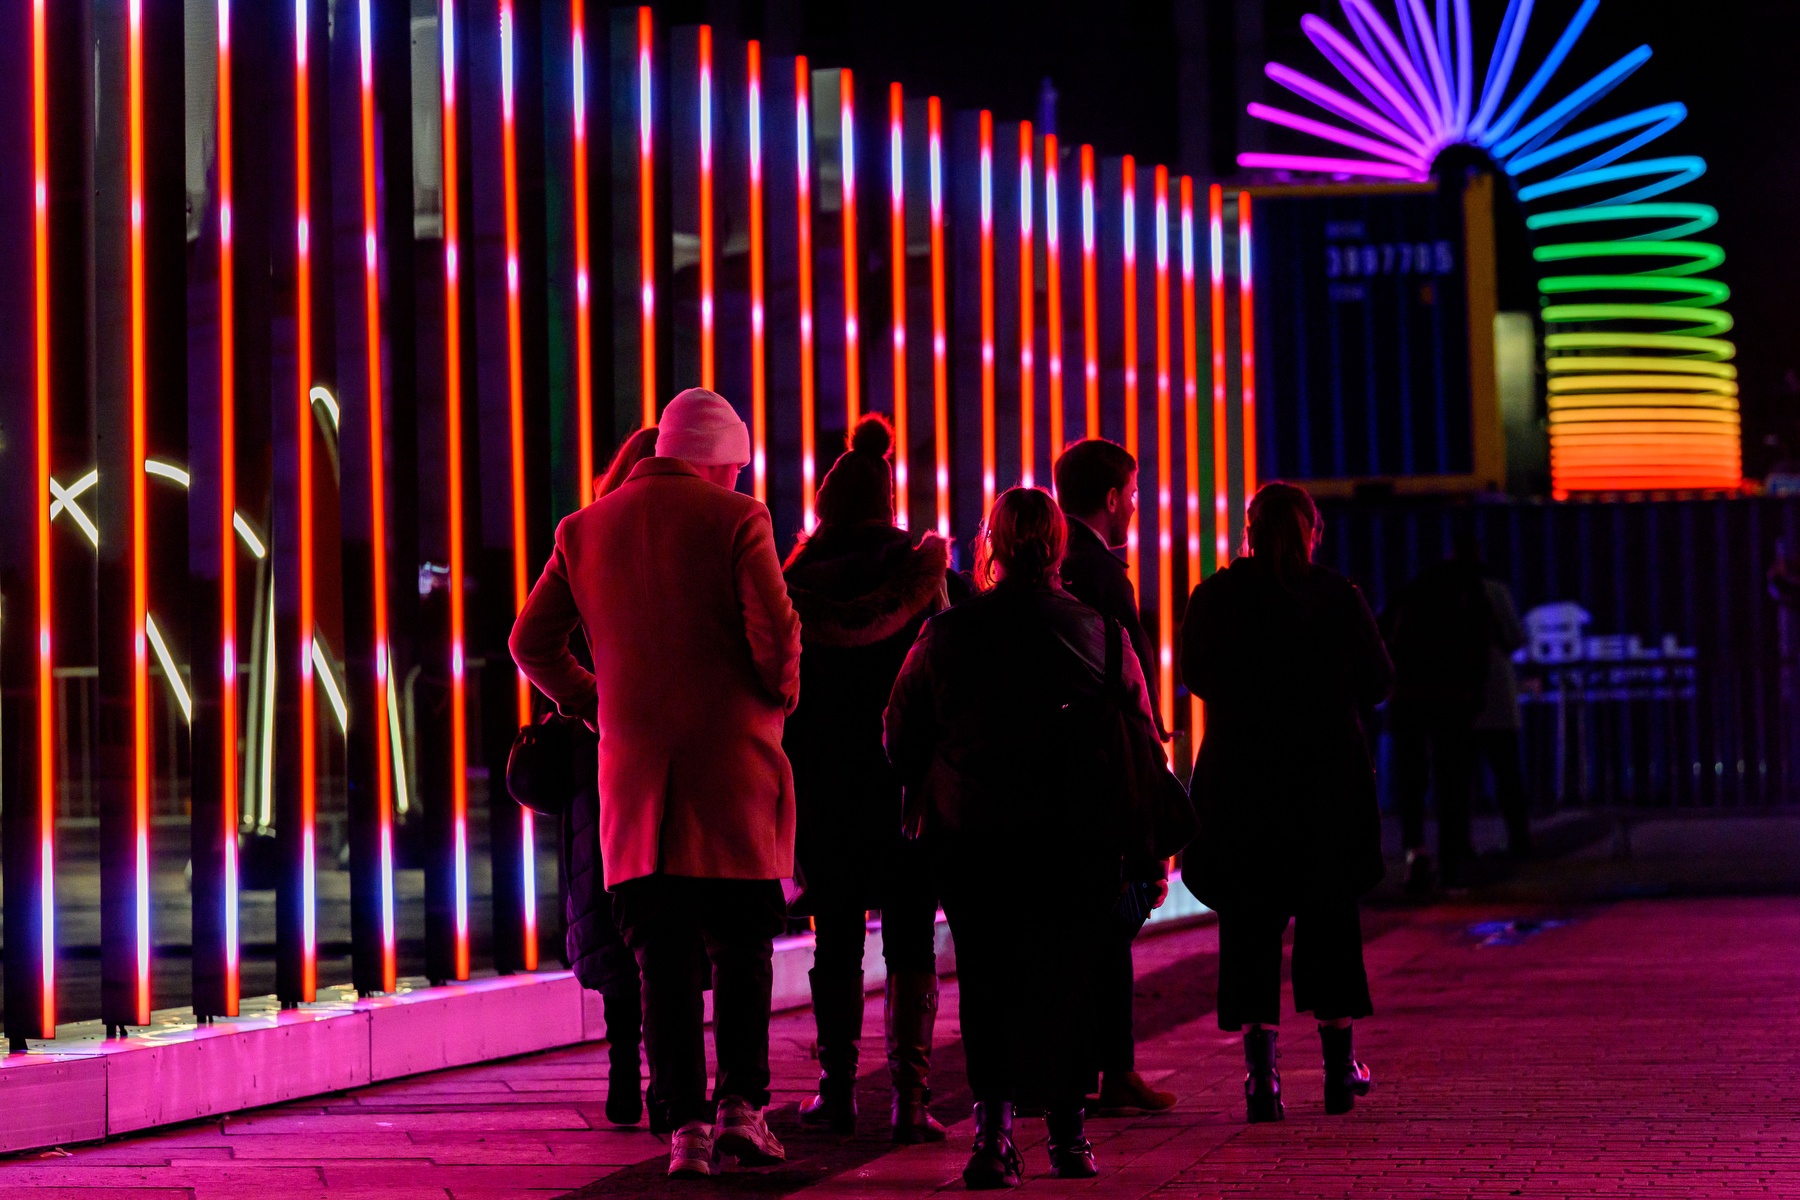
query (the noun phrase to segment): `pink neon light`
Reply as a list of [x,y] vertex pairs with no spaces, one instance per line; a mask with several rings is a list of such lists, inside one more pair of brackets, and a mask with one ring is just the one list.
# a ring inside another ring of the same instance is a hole
[[938,534],[946,539],[950,537],[949,439],[948,418],[946,269],[944,250],[944,227],[941,140],[941,103],[938,97],[930,96],[927,103],[930,211],[930,245],[933,357],[934,450]]
[[1081,202],[1083,334],[1084,340],[1084,373],[1087,437],[1096,438],[1102,436],[1098,356],[1097,268],[1094,156],[1092,146],[1083,144],[1080,149],[1079,163]]
[[[1193,179],[1182,175],[1179,187],[1181,252],[1181,281],[1185,474],[1187,588],[1191,591],[1202,580],[1200,480],[1201,463],[1199,430],[1197,316],[1194,241]],[[1204,728],[1203,704],[1197,696],[1190,696],[1189,717],[1189,754],[1196,756]]]
[[753,483],[756,500],[767,503],[767,416],[764,235],[761,123],[761,49],[759,41],[751,40],[747,45],[749,156],[749,259],[751,314]]
[[841,209],[844,306],[846,430],[853,429],[861,414],[860,393],[860,356],[858,288],[859,264],[857,254],[853,75],[848,68],[840,71],[840,135],[842,200]]
[[1044,138],[1046,281],[1046,311],[1050,414],[1049,419],[1050,453],[1053,467],[1065,443],[1063,396],[1062,308],[1058,195],[1058,144],[1056,135],[1047,133]]
[[1428,173],[1429,165],[1424,159],[1383,141],[1354,134],[1331,124],[1252,101],[1247,110],[1251,116],[1387,159],[1414,170],[1421,176]]
[[[1124,448],[1135,458],[1139,456],[1138,323],[1137,296],[1136,215],[1136,177],[1134,156],[1126,155],[1122,162],[1123,262]],[[1134,590],[1141,585],[1141,572],[1138,517],[1134,515],[1127,538],[1127,566]]]
[[890,255],[895,445],[896,524],[903,529],[909,525],[907,372],[906,353],[906,262],[903,157],[903,93],[900,83],[891,83],[889,94],[890,176]]
[[135,844],[135,927],[136,973],[134,996],[136,1025],[150,1024],[150,896],[148,843],[150,774],[152,769],[151,714],[147,661],[148,547],[146,476],[142,466],[147,454],[148,386],[146,304],[147,298],[144,216],[145,192],[143,87],[142,0],[131,0],[129,11],[129,147],[131,324],[130,328],[132,481],[131,485],[133,656],[133,821]]
[[1255,355],[1254,298],[1252,251],[1252,198],[1248,192],[1239,192],[1238,197],[1240,352],[1244,490],[1246,501],[1254,495],[1258,485]]
[[445,255],[446,439],[449,554],[449,586],[452,698],[451,806],[453,837],[453,888],[455,908],[454,974],[457,980],[468,979],[470,964],[468,908],[467,766],[468,750],[465,662],[466,625],[461,362],[461,310],[458,259],[459,225],[454,0],[441,0],[442,83],[443,191]]
[[804,528],[810,531],[816,523],[816,436],[810,157],[810,74],[805,56],[795,58],[795,132],[796,136],[798,251],[797,277],[800,335],[800,412],[802,463],[802,499]]
[[643,423],[646,427],[657,423],[656,373],[655,274],[652,75],[653,11],[648,5],[638,8],[638,108],[639,128],[638,197],[641,311],[640,316],[640,369],[642,388]]
[[585,0],[571,0],[571,68],[573,92],[573,156],[574,242],[576,273],[577,326],[576,330],[577,370],[578,474],[581,503],[586,503],[595,473],[594,453],[592,333],[590,323],[590,232],[588,187],[585,30]]
[[1368,160],[1328,158],[1302,155],[1246,153],[1239,156],[1239,164],[1247,168],[1304,171],[1344,175],[1355,175],[1409,181],[1417,181],[1421,175],[1407,167]]
[[1224,263],[1223,258],[1223,194],[1221,186],[1214,184],[1209,189],[1210,289],[1211,309],[1211,375],[1212,389],[1215,533],[1215,569],[1221,569],[1229,563],[1228,464],[1226,401]]
[[1019,324],[1020,436],[1021,484],[1029,488],[1035,484],[1035,375],[1034,351],[1035,331],[1033,261],[1034,240],[1032,195],[1033,175],[1033,136],[1031,122],[1021,122],[1019,133]]
[[297,233],[297,427],[298,541],[299,643],[295,648],[299,666],[300,793],[302,925],[302,963],[301,1000],[309,1002],[316,998],[316,899],[315,856],[317,783],[316,704],[312,655],[315,625],[313,453],[311,384],[312,374],[312,278],[310,254],[310,102],[307,0],[296,0],[296,122],[295,126]]
[[980,231],[981,445],[984,519],[992,509],[996,491],[995,366],[992,154],[992,114],[984,109],[979,114]]
[[1153,186],[1155,233],[1155,344],[1157,427],[1158,606],[1159,698],[1163,728],[1173,730],[1175,722],[1173,547],[1171,389],[1171,348],[1168,235],[1168,169],[1160,165],[1155,168]]
[[700,168],[699,193],[701,386],[710,390],[714,387],[715,369],[714,300],[714,193],[712,127],[712,29],[710,25],[700,25],[698,32],[699,81],[699,128]]
[[37,645],[37,742],[39,867],[38,896],[40,980],[39,1037],[54,1037],[56,1025],[55,908],[55,753],[56,739],[52,633],[54,609],[50,519],[52,413],[50,392],[48,174],[47,0],[34,0],[32,12],[32,99],[34,203],[33,221],[34,353],[35,550]]

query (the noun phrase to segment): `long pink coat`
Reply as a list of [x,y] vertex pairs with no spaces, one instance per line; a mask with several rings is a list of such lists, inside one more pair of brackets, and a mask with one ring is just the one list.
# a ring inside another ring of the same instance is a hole
[[[639,463],[621,488],[560,522],[552,555],[513,628],[509,647],[523,673],[566,714],[587,717],[599,731],[600,838],[607,887],[655,872],[700,878],[781,879],[793,874],[795,813],[792,773],[781,745],[785,718],[799,700],[800,627],[786,591],[767,509],[751,498],[708,483],[681,459],[653,458]],[[590,675],[568,651],[568,637],[578,625],[584,630],[596,669]]]

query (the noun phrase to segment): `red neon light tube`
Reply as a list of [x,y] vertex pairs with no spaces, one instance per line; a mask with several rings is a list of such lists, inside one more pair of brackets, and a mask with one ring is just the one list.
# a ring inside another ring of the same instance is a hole
[[639,230],[641,309],[640,358],[642,389],[643,425],[655,425],[657,418],[656,381],[655,275],[652,73],[653,13],[649,6],[638,8]]
[[1049,417],[1050,456],[1053,467],[1065,443],[1063,399],[1062,322],[1058,180],[1058,145],[1056,135],[1047,133],[1044,138],[1046,278],[1046,317],[1048,341]]
[[55,706],[52,642],[54,604],[49,499],[52,474],[49,312],[48,146],[47,123],[47,0],[34,0],[32,14],[34,226],[34,397],[36,557],[38,822],[40,870],[38,904],[41,974],[40,1037],[54,1037],[56,1025],[55,952]]
[[795,123],[797,176],[798,266],[797,286],[799,305],[800,346],[800,405],[803,526],[809,532],[816,524],[816,436],[810,156],[811,141],[810,94],[810,74],[805,56],[798,56],[795,63]]
[[1213,419],[1213,471],[1215,522],[1215,569],[1222,569],[1230,561],[1228,495],[1229,485],[1226,405],[1227,401],[1225,356],[1226,324],[1223,249],[1223,195],[1221,185],[1213,184],[1209,189],[1210,288],[1211,308],[1211,372]]
[[[1190,592],[1202,580],[1198,384],[1197,314],[1195,276],[1193,186],[1190,176],[1181,176],[1179,186],[1181,257],[1181,294],[1185,474],[1187,585]],[[1203,704],[1197,696],[1190,696],[1189,752],[1196,757],[1204,726]]]
[[1081,193],[1084,368],[1087,438],[1100,438],[1102,427],[1099,383],[1098,344],[1097,256],[1095,221],[1095,176],[1093,146],[1084,144],[1080,148],[1079,164]]
[[594,453],[592,340],[590,324],[590,241],[587,139],[585,25],[585,0],[571,0],[573,107],[573,184],[577,319],[576,323],[578,456],[578,507],[590,501],[595,473]]
[[711,391],[715,380],[713,179],[712,114],[712,29],[710,25],[701,25],[698,30],[699,84],[699,137],[700,165],[699,194],[701,386]]
[[1171,731],[1175,725],[1173,634],[1175,621],[1173,564],[1171,340],[1170,321],[1168,175],[1166,166],[1155,167],[1153,189],[1155,212],[1155,332],[1157,432],[1157,457],[1159,701],[1164,728]]
[[237,699],[237,550],[234,525],[236,506],[235,447],[235,331],[234,294],[232,116],[230,53],[230,0],[218,0],[217,125],[216,170],[220,201],[219,321],[220,325],[220,506],[219,510],[221,675],[220,681],[222,842],[224,865],[225,990],[223,1016],[239,1014],[240,986],[237,846],[240,800],[238,766],[239,717]]
[[996,426],[995,332],[994,293],[992,144],[992,113],[984,108],[979,115],[980,228],[980,315],[981,445],[983,498],[982,511],[984,520],[992,508],[995,497]]
[[[1136,230],[1136,177],[1134,156],[1126,155],[1122,162],[1123,266],[1124,439],[1124,448],[1135,458],[1139,456],[1138,328]],[[1134,514],[1127,540],[1127,565],[1134,589],[1141,585],[1141,572],[1138,519]]]
[[313,456],[312,373],[312,279],[310,253],[310,128],[307,0],[296,0],[296,113],[297,299],[297,427],[299,644],[296,648],[299,665],[300,800],[301,820],[302,962],[301,1001],[311,1002],[316,996],[316,914],[315,843],[317,770],[316,753],[316,701],[312,655],[315,621]]
[[840,134],[842,201],[841,205],[844,306],[846,430],[852,430],[860,416],[860,358],[858,282],[859,266],[857,253],[853,75],[848,68],[840,71]]
[[135,853],[135,923],[136,971],[134,998],[137,1025],[150,1023],[149,798],[152,763],[151,716],[147,655],[148,581],[146,473],[148,406],[146,295],[142,0],[131,0],[129,20],[129,146],[131,328],[130,333],[132,481],[131,485],[133,656],[133,793]]
[[[446,444],[448,513],[452,736],[451,795],[455,913],[455,979],[469,978],[467,779],[468,737],[466,702],[465,654],[466,628],[464,524],[459,236],[454,0],[441,0],[443,181],[445,261]],[[641,9],[640,32],[647,26],[648,9]]]
[[1032,198],[1033,168],[1033,136],[1031,122],[1021,122],[1019,132],[1019,346],[1021,483],[1028,488],[1035,485],[1035,373],[1034,352],[1035,330],[1033,266],[1033,221]]
[[[382,389],[377,190],[371,0],[360,0],[360,76],[364,261],[365,352],[370,470],[371,566],[373,585],[372,609],[375,644],[375,688],[370,711],[379,714],[386,712],[388,688],[389,629],[384,430]],[[382,990],[392,993],[397,987],[397,957],[393,902],[393,752],[389,722],[377,716],[371,723],[375,731],[382,945]],[[230,534],[230,513],[225,514],[226,533]],[[235,548],[227,539],[227,559]],[[227,744],[235,748],[235,736]]]
[[948,406],[946,274],[944,239],[941,104],[939,97],[931,96],[927,101],[933,378],[935,484],[938,534],[948,540],[951,533]]
[[1238,195],[1240,350],[1244,491],[1246,502],[1256,491],[1258,484],[1257,459],[1257,423],[1255,401],[1255,347],[1252,245],[1252,199],[1250,193],[1241,191]]
[[751,312],[752,422],[754,495],[759,502],[767,503],[767,416],[765,282],[761,121],[761,47],[758,41],[750,40],[747,47],[749,154],[749,260]]
[[907,372],[906,353],[906,262],[903,149],[903,90],[896,81],[889,88],[890,191],[890,259],[895,442],[896,524],[904,530],[909,524]]

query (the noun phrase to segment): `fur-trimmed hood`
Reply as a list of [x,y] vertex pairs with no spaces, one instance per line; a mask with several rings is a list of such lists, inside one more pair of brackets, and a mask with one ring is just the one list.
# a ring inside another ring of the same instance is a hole
[[948,606],[946,579],[950,558],[948,542],[936,533],[926,533],[915,547],[906,532],[880,522],[841,531],[821,531],[795,549],[785,569],[790,598],[800,619],[803,645],[844,648],[874,645],[900,633],[917,618]]

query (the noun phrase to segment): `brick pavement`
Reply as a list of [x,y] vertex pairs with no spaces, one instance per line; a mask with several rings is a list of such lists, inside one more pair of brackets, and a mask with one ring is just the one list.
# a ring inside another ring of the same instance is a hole
[[[1104,1173],[1087,1184],[1048,1180],[1040,1122],[1022,1122],[1032,1193],[1138,1197],[1670,1197],[1800,1196],[1800,1130],[1793,1082],[1800,1070],[1800,899],[1636,900],[1555,913],[1467,905],[1371,915],[1369,957],[1378,1015],[1359,1029],[1359,1054],[1373,1064],[1378,1088],[1349,1118],[1323,1117],[1316,1040],[1307,1022],[1289,1019],[1282,1039],[1289,1120],[1255,1128],[1241,1124],[1239,1049],[1210,1019],[1217,935],[1203,926],[1139,944],[1140,1067],[1182,1097],[1176,1111],[1152,1117],[1091,1122]],[[611,1130],[603,1118],[605,1052],[595,1045],[447,1072],[46,1155],[0,1160],[0,1196],[92,1200],[355,1197],[376,1200],[732,1194],[878,1200],[954,1190],[970,1131],[951,985],[939,1029],[938,1111],[959,1121],[947,1146],[894,1149],[877,1136],[881,1080],[874,1061],[863,1079],[867,1135],[846,1142],[798,1130],[792,1111],[812,1083],[810,1014],[784,1015],[774,1025],[777,1125],[793,1153],[786,1168],[670,1187],[661,1175],[664,1147],[645,1132]],[[1478,937],[1469,926],[1519,915],[1572,918],[1528,937]],[[866,1008],[867,1048],[878,1045],[880,1005]]]

